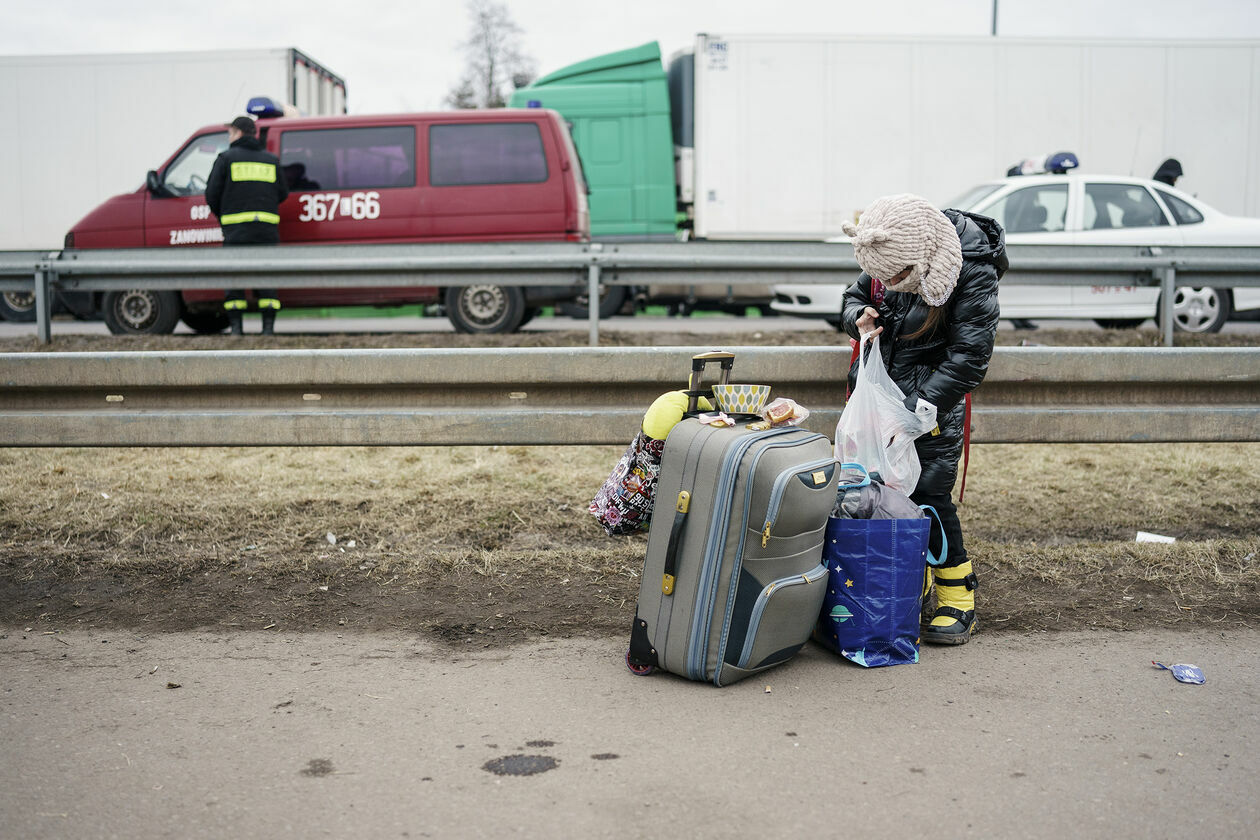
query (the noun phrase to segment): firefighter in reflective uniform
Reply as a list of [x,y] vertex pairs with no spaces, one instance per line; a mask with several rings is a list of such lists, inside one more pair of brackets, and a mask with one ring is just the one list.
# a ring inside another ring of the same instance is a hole
[[[288,188],[277,158],[265,150],[258,139],[254,119],[241,115],[227,125],[229,148],[218,157],[208,177],[205,196],[207,205],[220,221],[225,246],[271,244],[278,244],[279,206],[288,196]],[[262,334],[273,334],[275,315],[281,306],[275,290],[257,289],[257,304],[262,313]],[[248,305],[243,290],[231,289],[226,292],[224,305],[234,335],[242,335],[242,314]]]

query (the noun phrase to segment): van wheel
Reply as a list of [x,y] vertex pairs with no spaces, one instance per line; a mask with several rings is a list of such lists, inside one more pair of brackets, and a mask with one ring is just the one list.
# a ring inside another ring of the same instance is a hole
[[117,335],[128,334],[167,334],[172,333],[182,314],[182,302],[178,292],[133,289],[124,291],[106,293],[102,303],[103,317],[110,332]]
[[[628,296],[629,288],[625,286],[614,286],[610,285],[603,287],[600,293],[599,312],[599,318],[604,319],[612,317],[620,311]],[[575,318],[584,319],[589,317],[588,295],[583,293],[570,300],[559,303],[556,308],[559,314]]]
[[523,292],[516,287],[483,284],[447,289],[444,296],[446,315],[459,333],[508,333],[516,331],[522,322],[525,308]]
[[211,311],[192,311],[183,313],[181,319],[190,329],[199,334],[215,334],[223,332],[229,325],[228,317],[225,312]]
[[[1230,296],[1228,290],[1209,287],[1178,287],[1174,290],[1173,313],[1173,322],[1174,330],[1192,333],[1218,333],[1230,317],[1231,310]],[[1156,317],[1156,326],[1160,323],[1164,302],[1161,298]]]
[[0,316],[5,320],[15,322],[33,322],[36,317],[36,304],[34,294],[29,292],[17,292],[11,291],[0,294]]

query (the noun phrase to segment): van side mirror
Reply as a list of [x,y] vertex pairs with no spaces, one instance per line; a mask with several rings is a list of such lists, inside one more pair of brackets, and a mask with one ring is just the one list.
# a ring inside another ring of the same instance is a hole
[[157,172],[151,169],[146,175],[145,183],[148,190],[154,197],[171,197],[175,195],[169,188],[165,186]]

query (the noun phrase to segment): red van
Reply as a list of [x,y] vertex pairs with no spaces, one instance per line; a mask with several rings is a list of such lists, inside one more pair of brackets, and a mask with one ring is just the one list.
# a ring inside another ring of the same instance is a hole
[[[282,243],[402,243],[503,241],[586,241],[590,238],[587,188],[567,125],[556,112],[545,109],[512,109],[370,116],[282,117],[277,107],[258,120],[259,138],[280,160],[292,193],[280,207]],[[112,197],[83,218],[66,236],[66,249],[209,246],[222,242],[220,227],[204,201],[205,183],[215,159],[229,145],[224,125],[201,128],[135,192]],[[512,332],[543,305],[574,297],[576,287],[516,287],[487,285],[441,289],[430,286],[326,289],[279,289],[284,307],[444,303],[448,317],[460,332]],[[75,312],[98,311],[113,333],[170,333],[181,319],[196,332],[219,332],[227,326],[222,292],[128,290],[66,300]]]

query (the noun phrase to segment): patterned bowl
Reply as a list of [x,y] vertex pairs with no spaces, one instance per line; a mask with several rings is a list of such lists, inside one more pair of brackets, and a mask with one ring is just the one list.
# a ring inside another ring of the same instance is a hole
[[767,402],[771,389],[769,385],[743,384],[713,385],[713,391],[718,408],[724,412],[752,414],[760,412]]

